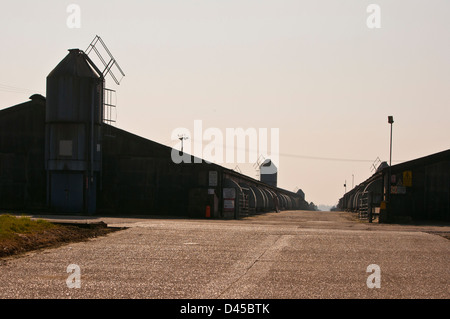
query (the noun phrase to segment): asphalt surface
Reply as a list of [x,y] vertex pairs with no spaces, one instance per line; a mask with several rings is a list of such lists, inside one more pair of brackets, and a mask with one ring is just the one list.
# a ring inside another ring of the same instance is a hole
[[[290,212],[270,213],[239,220],[212,220],[98,217],[94,218],[38,216],[51,220],[73,222],[92,222],[103,221],[111,227],[128,227],[122,230],[97,239],[32,252],[19,256],[0,259],[0,298],[53,299],[79,298],[86,299],[117,299],[126,298],[149,299],[339,299],[345,298],[396,299],[425,298],[444,299],[450,298],[450,241],[436,234],[442,232],[450,232],[450,225],[392,225],[370,224],[353,220],[350,213],[334,212]],[[69,288],[67,280],[71,275],[66,268],[72,264],[79,266],[79,288]],[[367,280],[378,274],[379,288],[369,288]],[[378,265],[379,273],[366,271],[369,265]]]

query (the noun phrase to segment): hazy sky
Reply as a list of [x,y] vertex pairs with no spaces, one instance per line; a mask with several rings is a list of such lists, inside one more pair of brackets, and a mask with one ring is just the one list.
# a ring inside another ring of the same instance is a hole
[[[280,133],[278,186],[290,190],[300,188],[306,193],[306,200],[319,204],[336,204],[344,192],[344,180],[350,191],[353,175],[355,185],[372,175],[371,164],[378,158],[386,162],[389,158],[389,126],[387,116],[394,115],[393,161],[397,163],[448,149],[450,132],[450,1],[446,0],[270,0],[160,0],[30,1],[3,1],[0,13],[0,39],[2,44],[0,66],[0,109],[26,101],[34,93],[45,94],[46,75],[67,55],[69,48],[86,49],[96,34],[101,36],[126,74],[120,86],[107,77],[107,87],[117,90],[118,127],[166,145],[175,146],[177,142],[171,140],[171,132],[181,126],[194,132],[194,120],[202,120],[203,128],[216,128],[225,132],[226,128],[278,128]],[[381,9],[381,28],[370,29],[365,21],[372,13],[366,12],[369,4],[377,4]],[[66,10],[71,3],[80,7],[80,28],[69,28],[66,20],[74,14]],[[256,177],[253,164],[223,164],[231,169],[238,165],[243,173]]]

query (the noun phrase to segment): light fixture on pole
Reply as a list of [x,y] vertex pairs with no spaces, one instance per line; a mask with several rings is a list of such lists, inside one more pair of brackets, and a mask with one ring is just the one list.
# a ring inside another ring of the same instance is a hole
[[181,153],[185,154],[184,153],[184,140],[190,139],[188,138],[190,137],[186,137],[183,133],[183,135],[178,135],[178,137],[181,142]]
[[391,126],[390,143],[390,165],[389,163],[390,167],[392,163],[392,132],[393,122],[394,124],[393,116],[388,116],[388,122]]
[[392,176],[391,178],[392,171],[391,173],[392,159],[392,137],[393,125],[394,121],[393,116],[388,116],[388,122],[390,125],[391,126],[390,131],[390,155],[388,181],[388,202],[390,201],[391,195],[391,182]]

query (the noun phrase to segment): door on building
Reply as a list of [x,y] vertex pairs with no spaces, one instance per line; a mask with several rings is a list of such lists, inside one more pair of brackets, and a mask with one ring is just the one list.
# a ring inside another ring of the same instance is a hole
[[52,172],[50,175],[51,180],[50,199],[50,206],[54,211],[64,213],[78,213],[83,212],[84,204],[83,173],[66,173]]

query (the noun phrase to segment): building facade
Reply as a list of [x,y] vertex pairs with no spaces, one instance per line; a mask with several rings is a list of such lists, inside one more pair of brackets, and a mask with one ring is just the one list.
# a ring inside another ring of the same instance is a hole
[[47,98],[34,94],[29,101],[0,111],[0,209],[31,210],[67,214],[132,214],[224,218],[237,218],[254,213],[273,211],[275,201],[281,209],[309,209],[303,196],[277,187],[276,180],[268,182],[259,181],[221,166],[201,160],[177,164],[172,159],[172,148],[141,137],[104,123],[103,115],[104,81],[101,73],[83,51],[73,48],[47,77]]

